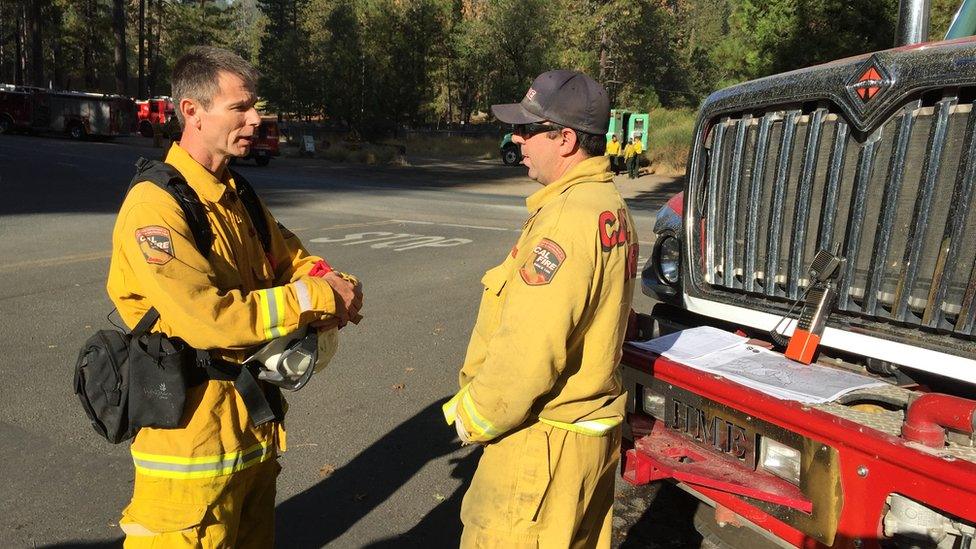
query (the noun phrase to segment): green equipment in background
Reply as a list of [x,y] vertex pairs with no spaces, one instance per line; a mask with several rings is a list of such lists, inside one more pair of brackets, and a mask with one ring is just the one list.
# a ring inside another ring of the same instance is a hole
[[621,109],[612,109],[611,112],[609,128],[606,137],[609,142],[612,135],[617,135],[618,141],[625,143],[632,137],[639,137],[645,152],[648,147],[649,113],[636,113]]

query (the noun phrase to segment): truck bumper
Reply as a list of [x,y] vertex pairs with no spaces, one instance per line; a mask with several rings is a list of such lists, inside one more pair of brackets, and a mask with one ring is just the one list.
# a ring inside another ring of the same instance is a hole
[[[971,524],[976,522],[976,463],[928,449],[895,436],[794,401],[782,401],[720,377],[699,371],[625,344],[622,372],[628,396],[628,420],[624,430],[623,479],[638,485],[667,478],[693,489],[689,491],[746,519],[752,525],[795,547],[878,547],[886,538],[883,521],[892,496],[901,496]],[[801,480],[797,486],[764,472],[758,455],[762,440],[767,437],[801,451]],[[718,425],[745,441],[737,451],[714,434]],[[662,411],[653,417],[644,400],[645,389],[661,397]],[[637,322],[647,334],[651,322],[646,316]]]

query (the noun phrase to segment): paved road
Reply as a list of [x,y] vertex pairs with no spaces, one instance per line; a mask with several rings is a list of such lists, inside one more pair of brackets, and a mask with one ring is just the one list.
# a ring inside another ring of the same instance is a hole
[[[456,374],[476,312],[481,274],[507,254],[527,213],[522,198],[536,187],[516,169],[489,162],[458,164],[416,159],[413,167],[338,166],[291,159],[273,162],[270,168],[240,167],[282,223],[298,233],[312,251],[362,278],[366,289],[365,322],[344,332],[340,351],[333,364],[302,391],[290,396],[289,451],[282,459],[277,512],[280,547],[451,546],[459,534],[457,515],[464,482],[471,477],[478,451],[460,447],[439,416],[439,404],[456,389]],[[5,381],[0,386],[0,538],[4,547],[63,546],[116,546],[119,534],[115,521],[131,490],[132,467],[125,445],[112,446],[95,437],[70,387],[76,350],[94,329],[108,327],[111,304],[104,292],[112,224],[136,157],[160,154],[135,140],[122,143],[80,143],[48,138],[0,135],[0,373]],[[696,547],[694,534],[654,533],[635,494],[622,488],[617,541],[628,547]],[[639,234],[649,239],[655,210],[675,187],[644,179],[634,182],[621,178],[620,184],[633,209]],[[649,299],[637,295],[638,308],[648,308]]]

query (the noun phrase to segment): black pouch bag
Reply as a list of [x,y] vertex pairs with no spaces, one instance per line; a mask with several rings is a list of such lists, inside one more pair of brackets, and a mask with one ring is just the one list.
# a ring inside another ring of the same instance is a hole
[[186,389],[189,385],[188,372],[195,360],[195,351],[177,338],[168,338],[158,332],[131,339],[128,351],[129,375],[129,392],[128,415],[130,426],[137,429],[143,427],[173,428],[179,425],[183,414],[186,397]]
[[159,317],[158,312],[152,307],[130,333],[113,330],[100,330],[87,340],[75,365],[74,388],[97,434],[116,444],[132,438],[143,427],[176,427],[180,422],[184,406],[187,383],[187,371],[193,363],[194,351],[178,339],[171,339],[159,334],[146,334]]
[[138,429],[131,428],[128,416],[128,389],[129,375],[128,352],[130,335],[116,330],[100,330],[89,338],[81,350],[75,366],[74,388],[95,431],[110,442],[116,444],[132,438]]

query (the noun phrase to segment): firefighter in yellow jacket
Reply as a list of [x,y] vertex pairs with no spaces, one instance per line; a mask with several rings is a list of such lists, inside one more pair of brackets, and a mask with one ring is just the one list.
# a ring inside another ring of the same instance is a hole
[[621,149],[621,143],[619,142],[616,134],[613,134],[609,143],[607,141],[605,155],[609,158],[610,168],[614,173],[615,176],[620,174],[623,159]]
[[[204,205],[215,238],[208,258],[199,252],[180,206],[166,191],[147,181],[132,187],[121,208],[113,234],[113,250],[107,288],[124,321],[132,327],[152,305],[161,315],[155,330],[181,339],[194,348],[209,350],[212,357],[240,363],[249,349],[308,324],[330,327],[357,316],[363,297],[354,278],[333,273],[318,278],[308,274],[319,258],[309,255],[295,236],[277,224],[262,205],[273,238],[266,253],[225,166],[230,156],[245,156],[260,119],[254,108],[256,72],[236,54],[215,48],[193,48],[173,66],[172,92],[184,127],[181,142],[170,149],[165,160],[179,171]],[[181,426],[173,429],[142,428],[131,447],[135,470],[134,494],[120,521],[128,547],[272,547],[278,451],[285,449],[284,429],[278,420],[255,427],[233,382],[212,380],[189,388]]]
[[515,125],[514,140],[521,145],[529,176],[545,186],[526,199],[529,216],[511,253],[482,277],[484,291],[478,316],[460,374],[460,390],[444,407],[445,417],[464,442],[484,443],[484,451],[461,508],[463,548],[609,547],[614,484],[625,403],[617,367],[632,297],[639,248],[629,212],[613,183],[604,152],[610,105],[603,87],[582,73],[559,70],[540,74],[519,104],[493,106],[496,118]]

